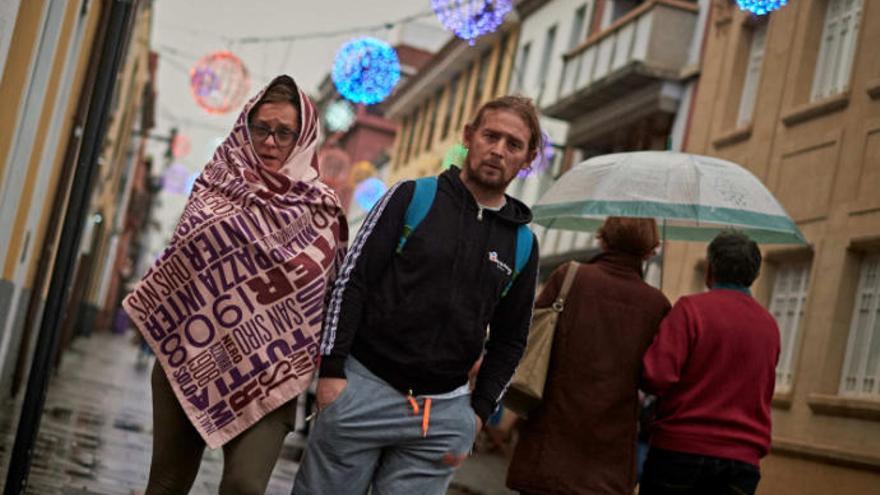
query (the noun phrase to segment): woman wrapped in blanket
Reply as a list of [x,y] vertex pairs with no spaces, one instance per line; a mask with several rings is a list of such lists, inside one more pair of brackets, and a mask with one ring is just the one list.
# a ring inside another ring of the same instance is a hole
[[306,389],[316,367],[325,289],[330,285],[345,251],[348,229],[337,198],[331,189],[320,181],[316,153],[319,131],[315,108],[291,77],[280,75],[246,105],[231,131],[198,178],[167,248],[122,304],[158,358],[152,374],[154,429],[153,449],[147,495],[188,493],[197,475],[205,446],[223,448],[224,464],[219,494],[264,494],[284,438],[294,425],[297,396]]

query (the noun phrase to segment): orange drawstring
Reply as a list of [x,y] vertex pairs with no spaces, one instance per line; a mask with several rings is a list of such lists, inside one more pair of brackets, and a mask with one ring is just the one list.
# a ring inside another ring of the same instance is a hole
[[407,396],[408,401],[409,400],[410,404],[413,409],[413,413],[414,415],[419,413],[419,407],[417,403],[411,394]]
[[424,410],[422,424],[422,429],[423,437],[427,437],[428,429],[429,425],[430,413],[432,402],[432,398],[426,398],[424,405]]
[[[427,438],[430,418],[430,413],[432,402],[432,398],[426,398],[424,404],[422,422],[422,436]],[[410,390],[407,398],[413,410],[413,414],[415,415],[419,414],[419,407]]]

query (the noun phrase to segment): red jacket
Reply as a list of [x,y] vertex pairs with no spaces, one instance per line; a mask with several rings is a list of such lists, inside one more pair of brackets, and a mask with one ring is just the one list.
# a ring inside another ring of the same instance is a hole
[[771,440],[771,416],[770,409],[775,383],[775,369],[780,350],[780,336],[774,317],[749,295],[732,289],[715,289],[709,292],[681,298],[662,323],[653,343],[644,356],[643,389],[658,396],[657,415],[651,439],[651,446],[669,450],[737,460],[758,465],[759,459],[767,454]]

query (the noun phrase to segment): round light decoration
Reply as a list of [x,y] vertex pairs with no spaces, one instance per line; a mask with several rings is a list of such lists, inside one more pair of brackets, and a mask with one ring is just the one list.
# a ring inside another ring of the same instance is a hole
[[353,106],[346,100],[338,100],[331,103],[326,107],[324,115],[325,124],[328,130],[332,132],[345,132],[350,128],[354,121],[355,117],[355,111]]
[[187,196],[191,194],[193,188],[196,181],[200,175],[200,172],[194,172],[188,177],[184,186],[184,190],[183,194]]
[[370,211],[386,192],[388,187],[379,179],[375,177],[371,177],[364,180],[357,185],[354,192],[354,199],[358,206],[365,211]]
[[431,0],[432,8],[442,25],[457,36],[467,41],[470,45],[474,45],[476,38],[495,31],[502,23],[505,17],[512,9],[512,0]]
[[742,10],[746,11],[758,16],[765,15],[786,5],[788,0],[737,0],[738,7]]
[[366,160],[362,160],[355,163],[352,167],[349,175],[349,179],[352,184],[358,184],[370,177],[376,175],[377,171],[376,167],[370,162]]
[[400,64],[396,51],[388,44],[380,40],[368,37],[355,38],[342,46],[336,55],[331,75],[337,89],[341,95],[352,102],[370,105],[380,102],[390,95],[394,87],[400,79]]
[[221,114],[234,110],[238,110],[250,90],[250,77],[242,61],[229,51],[220,51],[208,55],[199,60],[195,66],[190,70],[190,89],[197,104],[208,113]]
[[165,170],[162,176],[162,190],[171,194],[178,194],[182,195],[186,193],[187,182],[191,173],[185,166],[179,163],[173,163]]
[[520,170],[517,176],[520,178],[525,178],[539,173],[547,169],[552,162],[555,152],[552,142],[549,136],[546,132],[542,131],[543,148],[537,154],[535,158],[527,169]]
[[186,156],[191,152],[192,146],[192,140],[187,136],[179,133],[175,135],[171,144],[172,156],[177,159],[180,159]]
[[469,150],[461,143],[456,143],[446,153],[442,162],[442,168],[446,169],[453,165],[459,166],[459,167],[463,166]]

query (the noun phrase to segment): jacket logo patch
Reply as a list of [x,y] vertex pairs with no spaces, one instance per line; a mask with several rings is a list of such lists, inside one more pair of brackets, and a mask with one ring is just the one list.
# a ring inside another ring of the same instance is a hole
[[505,273],[509,276],[512,275],[512,269],[506,264],[499,259],[497,252],[493,251],[488,253],[489,257],[489,260],[495,264],[497,268]]

